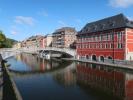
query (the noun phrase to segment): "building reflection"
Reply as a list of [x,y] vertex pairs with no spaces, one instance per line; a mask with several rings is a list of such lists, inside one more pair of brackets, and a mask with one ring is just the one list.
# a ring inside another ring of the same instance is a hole
[[77,76],[77,82],[83,85],[89,86],[90,87],[94,89],[101,89],[99,90],[106,92],[104,93],[108,93],[123,100],[133,100],[133,74],[125,72],[120,71],[120,70],[118,71],[114,69],[112,69],[108,67],[97,65],[86,63],[78,63],[76,68]]
[[61,85],[66,87],[75,85],[76,84],[76,80],[75,69],[75,63],[72,63],[72,64],[66,67],[66,68],[55,73],[54,74],[53,76],[57,83],[61,84]]
[[[31,71],[38,71],[42,72],[55,70],[59,68],[63,68],[71,64],[73,62],[68,62],[66,61],[62,62],[61,60],[51,59],[53,60],[48,60],[41,58],[36,55],[27,54],[25,53],[21,53],[23,54],[16,55],[16,60],[21,61],[25,64],[26,64],[27,69],[31,69],[30,70]],[[28,71],[30,71],[28,70],[26,70]]]

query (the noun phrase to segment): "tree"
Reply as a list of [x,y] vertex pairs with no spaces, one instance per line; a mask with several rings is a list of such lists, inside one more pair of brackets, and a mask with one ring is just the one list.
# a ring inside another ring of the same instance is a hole
[[0,48],[10,48],[14,45],[13,44],[17,42],[18,41],[8,38],[6,38],[6,37],[2,31],[0,29]]
[[5,47],[6,43],[6,37],[2,31],[0,31],[0,48],[1,48]]

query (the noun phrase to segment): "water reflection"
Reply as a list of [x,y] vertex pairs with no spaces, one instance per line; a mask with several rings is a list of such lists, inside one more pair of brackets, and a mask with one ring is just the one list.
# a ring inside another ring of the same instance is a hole
[[133,72],[131,71],[124,70],[120,69],[116,69],[105,66],[103,66],[92,64],[87,63],[75,62],[64,61],[56,59],[50,60],[46,60],[30,54],[20,54],[13,58],[8,59],[8,61],[11,65],[10,70],[17,85],[21,93],[24,100],[45,100],[43,99],[50,100],[69,100],[67,99],[74,100],[126,100],[133,100]]
[[[12,64],[11,69],[10,67],[10,71],[18,73],[24,73],[22,74],[27,73],[33,73],[37,72],[39,73],[43,72],[41,73],[45,72],[52,71],[62,68],[63,68],[71,64],[73,62],[69,62],[65,61],[63,62],[60,60],[55,59],[49,60],[43,59],[36,56],[37,55],[25,54],[19,54],[21,55],[17,55],[13,58],[11,60],[10,58],[8,62]],[[16,63],[11,63],[14,62]]]
[[75,67],[75,63],[73,63],[67,67],[63,70],[61,70],[53,74],[54,79],[59,83],[57,84],[61,84],[61,85],[66,87],[70,86],[74,86],[76,84],[76,80]]
[[99,65],[92,64],[86,63],[78,63],[76,68],[77,76],[77,82],[83,86],[85,85],[93,89],[100,90],[101,92],[105,92],[107,94],[115,96],[119,98],[119,99],[126,100],[133,100],[133,74],[131,73],[124,72],[122,71],[117,71],[119,70],[109,68],[105,66],[104,67]]

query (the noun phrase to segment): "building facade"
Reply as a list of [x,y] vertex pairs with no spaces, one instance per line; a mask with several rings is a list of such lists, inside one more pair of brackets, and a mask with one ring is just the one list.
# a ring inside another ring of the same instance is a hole
[[13,47],[15,49],[20,49],[21,47],[21,42],[18,42],[14,44]]
[[75,29],[70,27],[64,27],[60,29],[57,29],[53,34],[53,36],[52,47],[67,48],[69,48],[72,43],[76,40],[76,35],[77,33]]
[[46,37],[44,36],[40,37],[39,40],[40,44],[39,42],[39,48],[46,48],[46,44],[47,46],[46,41]]
[[47,35],[46,38],[46,47],[51,47],[52,45],[53,38],[51,34],[49,35]]
[[77,43],[76,47],[77,53],[77,58],[84,58],[96,61],[104,61],[105,59],[126,60],[133,60],[133,21],[131,21],[122,14],[118,14],[118,15],[99,20],[95,22],[89,23],[77,34]]
[[27,48],[28,48],[31,49],[29,48],[35,49],[40,47],[44,44],[40,42],[42,40],[43,36],[37,35],[36,36],[32,36],[27,39],[23,41],[22,41],[21,45],[22,43],[22,47]]

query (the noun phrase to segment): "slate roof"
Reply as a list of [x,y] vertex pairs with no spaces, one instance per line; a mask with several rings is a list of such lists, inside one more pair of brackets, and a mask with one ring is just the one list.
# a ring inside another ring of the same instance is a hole
[[71,31],[76,32],[75,28],[71,27],[62,27],[62,28],[55,30],[55,33],[54,31],[53,35],[56,34],[60,34],[60,32],[69,31]]
[[35,35],[37,36],[32,36],[27,39],[26,41],[35,40],[40,37],[44,37],[40,35]]
[[79,32],[77,33],[80,34],[89,33],[96,32],[100,31],[113,29],[118,28],[126,27],[133,28],[133,21],[131,21],[126,17],[122,14],[119,14],[111,17],[105,18],[104,19],[93,22],[86,24],[84,28]]

